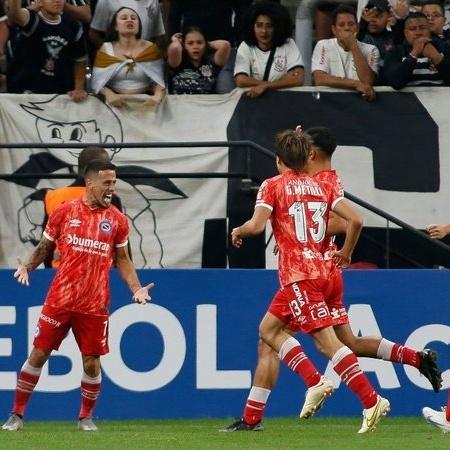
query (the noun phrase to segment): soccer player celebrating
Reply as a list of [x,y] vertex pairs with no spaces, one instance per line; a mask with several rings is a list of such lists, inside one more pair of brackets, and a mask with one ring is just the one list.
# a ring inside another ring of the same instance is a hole
[[[333,326],[336,334],[340,341],[346,345],[358,356],[377,358],[414,366],[429,380],[437,393],[442,383],[441,374],[436,365],[437,353],[431,350],[418,351],[389,341],[380,337],[354,336],[350,327],[347,313],[343,300],[343,286],[341,269],[335,265],[332,255],[337,249],[334,243],[334,235],[346,232],[346,222],[334,215],[328,219],[327,234],[322,244],[324,258],[330,265],[329,283],[325,296],[325,301],[333,319]],[[266,402],[278,378],[280,361],[276,353],[265,342],[259,342],[258,349],[258,361],[254,375],[252,387],[244,412],[244,417],[227,427],[223,431],[255,431],[263,429],[261,423],[263,416]],[[318,181],[335,185],[337,190],[343,191],[340,179],[336,172],[332,170],[331,159],[336,147],[336,141],[329,128],[323,127],[313,127],[305,131],[313,139],[308,161],[304,170]],[[262,408],[251,409],[252,393],[260,391],[265,392],[265,401]],[[287,328],[288,333],[296,332]],[[303,410],[299,417],[304,417]]]
[[29,286],[29,273],[40,265],[53,251],[57,242],[61,253],[61,263],[51,284],[39,318],[32,351],[19,372],[12,413],[1,429],[11,431],[20,430],[23,426],[22,418],[31,395],[38,381],[43,366],[53,351],[57,349],[71,328],[82,355],[84,372],[81,381],[81,407],[79,415],[78,428],[84,431],[97,431],[92,419],[94,407],[100,392],[101,377],[100,356],[108,353],[109,272],[113,259],[121,276],[133,293],[133,302],[144,304],[150,300],[148,291],[153,287],[152,283],[142,287],[127,251],[128,225],[126,217],[111,203],[116,181],[116,167],[110,162],[94,160],[87,167],[85,173],[86,191],[82,198],[62,204],[50,216],[41,241],[27,262],[23,263],[18,257],[18,268],[14,275],[19,283]]
[[[274,236],[280,251],[279,264],[279,276],[282,287],[276,294],[259,327],[261,339],[277,353],[279,358],[295,371],[305,357],[298,341],[286,332],[286,328],[310,334],[320,352],[332,361],[335,370],[342,380],[359,398],[363,406],[363,423],[358,433],[373,431],[379,421],[390,409],[389,401],[379,396],[361,370],[355,354],[337,338],[333,328],[333,319],[325,302],[325,294],[329,284],[329,264],[324,260],[322,247],[326,232],[328,216],[330,209],[347,222],[347,232],[343,247],[334,253],[333,259],[338,266],[348,266],[362,226],[362,220],[343,199],[342,193],[330,184],[318,182],[304,172],[311,148],[310,136],[298,131],[287,130],[278,134],[276,139],[277,153],[276,163],[280,175],[267,180],[261,185],[252,218],[231,232],[232,245],[239,248],[245,238],[259,234],[264,231],[267,220],[271,219]],[[322,399],[305,411],[307,397],[300,417],[309,417],[324,403]],[[254,410],[264,408],[264,404],[257,395],[251,404]]]

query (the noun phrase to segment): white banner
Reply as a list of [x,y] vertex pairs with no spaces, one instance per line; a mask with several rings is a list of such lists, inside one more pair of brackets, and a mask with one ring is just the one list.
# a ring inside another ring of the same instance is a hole
[[[108,148],[108,142],[226,141],[232,139],[248,139],[270,148],[276,131],[301,123],[306,126],[328,125],[337,136],[338,146],[332,161],[341,175],[347,191],[417,228],[423,228],[430,223],[446,223],[450,221],[450,143],[450,88],[419,88],[398,92],[380,87],[377,100],[372,103],[363,102],[358,94],[323,88],[320,97],[314,88],[301,88],[290,91],[273,91],[251,101],[237,90],[227,95],[195,96],[169,96],[154,110],[142,110],[138,99],[123,111],[109,107],[94,97],[77,105],[64,96],[26,95],[2,95],[0,106],[0,142],[96,142]],[[133,259],[138,267],[200,267],[205,219],[227,217],[227,179],[163,179],[120,180],[118,190],[130,221]],[[45,189],[68,184],[67,180],[43,180],[0,181],[0,261],[2,266],[15,267],[16,256],[28,253],[41,236],[43,213],[42,195]],[[228,168],[228,148],[177,148],[152,149],[139,148],[111,151],[112,160],[124,172],[226,172]],[[65,173],[76,170],[77,150],[0,149],[0,173],[24,172]],[[366,226],[385,227],[387,221],[362,209]],[[267,177],[275,173],[274,164],[267,158],[260,172]],[[231,192],[228,209],[238,208],[242,199]],[[235,152],[230,159],[235,167],[242,158]],[[247,196],[250,214],[252,200]]]
[[[73,103],[67,96],[31,95],[2,95],[0,105],[0,142],[99,143],[107,148],[110,142],[226,141],[226,128],[241,93],[236,92],[223,96],[168,96],[157,108],[143,110],[138,99],[124,110],[112,109],[93,96],[81,104]],[[118,181],[117,190],[130,221],[131,239],[133,259],[137,267],[200,267],[204,220],[211,218],[225,218],[226,211],[227,179],[167,179],[138,179],[129,183]],[[44,213],[42,190],[70,184],[69,180],[42,180],[36,181],[0,181],[0,262],[2,267],[15,267],[17,255],[28,255],[41,236]],[[140,148],[111,150],[111,160],[125,171],[186,172],[228,172],[228,148],[206,148],[166,148],[158,149]],[[0,173],[27,172],[66,173],[76,170],[78,150],[52,149],[0,149]]]

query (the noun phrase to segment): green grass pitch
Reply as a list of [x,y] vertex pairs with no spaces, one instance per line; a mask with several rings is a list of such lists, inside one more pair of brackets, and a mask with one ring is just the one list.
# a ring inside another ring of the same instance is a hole
[[99,432],[81,432],[77,430],[75,422],[25,422],[25,428],[18,432],[10,432],[0,431],[0,449],[22,449],[26,450],[39,449],[119,449],[123,450],[140,449],[194,449],[198,450],[235,449],[282,449],[327,450],[375,449],[377,450],[450,449],[450,434],[444,434],[439,430],[427,424],[420,418],[388,418],[383,419],[375,432],[365,435],[356,434],[361,422],[359,418],[315,418],[301,422],[294,418],[267,418],[264,423],[265,429],[261,432],[246,432],[220,433],[218,429],[231,423],[232,419],[224,420],[213,419],[175,420],[95,421],[99,428]]

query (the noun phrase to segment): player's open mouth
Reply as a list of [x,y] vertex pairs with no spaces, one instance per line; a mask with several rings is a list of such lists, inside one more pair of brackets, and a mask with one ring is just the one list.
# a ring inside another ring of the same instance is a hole
[[105,202],[110,203],[112,199],[112,194],[105,194],[104,198]]

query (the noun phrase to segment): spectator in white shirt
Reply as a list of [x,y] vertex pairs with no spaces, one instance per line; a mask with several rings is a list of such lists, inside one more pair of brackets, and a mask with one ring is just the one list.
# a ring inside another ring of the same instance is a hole
[[301,86],[304,80],[303,60],[297,46],[292,38],[293,25],[287,9],[283,6],[270,1],[257,2],[248,10],[243,22],[243,34],[244,40],[240,45],[237,52],[234,74],[237,87],[250,87],[246,94],[251,97],[256,97],[262,94],[267,90]]
[[89,32],[89,39],[96,49],[100,48],[105,40],[105,34],[114,14],[122,7],[127,7],[137,12],[140,18],[142,25],[142,39],[149,41],[155,41],[160,44],[161,39],[165,34],[160,5],[158,0],[98,0]]
[[379,51],[375,46],[358,41],[357,36],[358,29],[355,10],[351,7],[342,5],[334,9],[332,31],[336,38],[322,40],[317,43],[312,56],[312,74],[315,85],[349,89],[354,90],[362,94],[363,98],[370,101],[375,98],[375,92],[373,88],[378,72],[379,56]]

